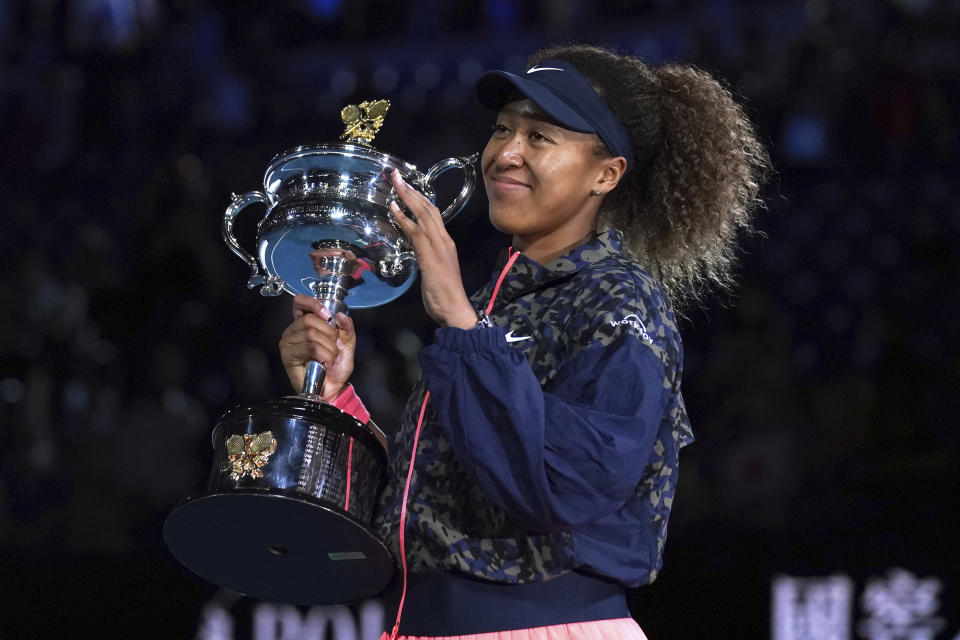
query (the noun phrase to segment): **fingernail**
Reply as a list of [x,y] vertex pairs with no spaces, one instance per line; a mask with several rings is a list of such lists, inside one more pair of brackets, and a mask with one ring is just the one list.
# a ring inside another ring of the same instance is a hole
[[326,307],[321,307],[319,313],[320,316],[325,320],[329,320],[331,316],[329,311],[328,311]]

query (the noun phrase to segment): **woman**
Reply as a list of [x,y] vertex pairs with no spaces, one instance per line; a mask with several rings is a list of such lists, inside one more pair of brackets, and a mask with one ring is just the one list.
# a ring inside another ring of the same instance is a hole
[[[391,596],[399,614],[389,637],[564,638],[645,638],[627,611],[623,589],[652,582],[658,573],[676,481],[678,450],[693,439],[680,391],[682,348],[671,304],[699,296],[710,284],[728,288],[737,230],[748,230],[767,159],[746,117],[727,91],[702,71],[673,64],[651,69],[638,59],[578,44],[535,53],[525,75],[491,72],[480,77],[475,90],[482,104],[497,111],[496,125],[480,160],[492,224],[514,238],[485,287],[468,298],[461,281],[456,251],[435,207],[394,174],[394,187],[416,222],[392,204],[393,218],[412,240],[421,270],[423,305],[440,327],[421,355],[423,376],[411,395],[390,450],[390,482],[383,494],[376,524],[401,562],[404,576]],[[294,302],[294,319],[279,345],[291,383],[298,389],[306,360],[330,362],[322,396],[365,420],[368,416],[348,383],[356,338],[351,320],[340,314],[331,328],[325,311],[313,300],[299,295]]]

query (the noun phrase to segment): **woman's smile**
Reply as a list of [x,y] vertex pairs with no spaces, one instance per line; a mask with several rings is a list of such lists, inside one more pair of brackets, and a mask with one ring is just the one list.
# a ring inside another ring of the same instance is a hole
[[511,193],[527,191],[531,189],[530,185],[516,178],[505,175],[500,174],[490,176],[489,180],[492,184],[496,191]]

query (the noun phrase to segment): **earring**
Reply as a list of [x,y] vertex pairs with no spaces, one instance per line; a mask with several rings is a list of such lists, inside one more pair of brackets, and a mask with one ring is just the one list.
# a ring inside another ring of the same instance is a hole
[[591,197],[597,197],[603,195],[603,192],[599,190],[593,190],[589,193]]

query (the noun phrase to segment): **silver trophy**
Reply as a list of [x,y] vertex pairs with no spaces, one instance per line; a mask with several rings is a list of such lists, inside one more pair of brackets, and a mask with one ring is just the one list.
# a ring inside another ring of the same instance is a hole
[[[300,395],[236,407],[222,416],[212,432],[214,460],[206,492],[186,500],[172,511],[164,525],[164,538],[172,553],[193,572],[216,584],[264,600],[297,604],[349,603],[380,592],[394,571],[394,563],[386,546],[369,524],[386,473],[387,437],[372,423],[365,424],[319,398],[325,371],[322,363],[310,362]],[[234,197],[223,219],[223,237],[229,248],[250,266],[249,288],[259,288],[261,295],[306,294],[317,297],[332,314],[386,304],[410,288],[418,271],[409,239],[390,217],[388,204],[396,199],[389,176],[394,169],[427,197],[435,201],[434,179],[453,168],[464,170],[464,187],[441,215],[446,222],[461,210],[474,191],[476,156],[441,160],[423,174],[414,166],[369,146],[390,104],[382,100],[347,106],[341,111],[347,143],[299,147],[276,156],[265,172],[263,189]],[[235,218],[252,203],[268,208],[257,228],[257,257],[244,250],[232,234]]]

